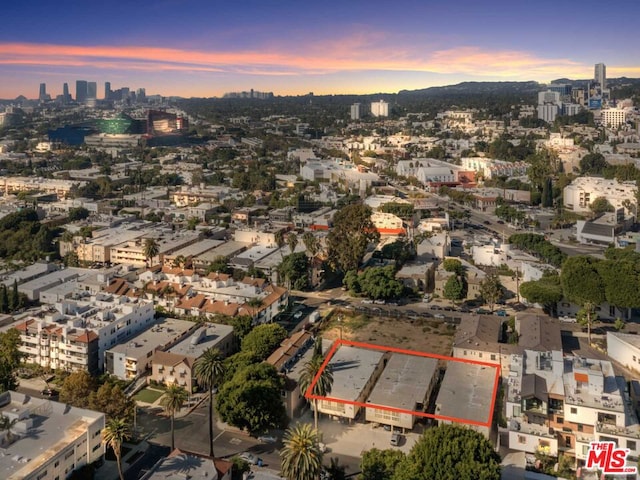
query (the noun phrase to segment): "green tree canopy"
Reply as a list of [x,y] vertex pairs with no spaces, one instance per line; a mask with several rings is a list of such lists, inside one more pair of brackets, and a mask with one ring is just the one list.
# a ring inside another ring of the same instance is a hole
[[345,278],[345,285],[355,294],[362,294],[373,299],[391,299],[396,298],[402,295],[404,288],[403,284],[399,281],[395,279],[395,269],[393,265],[383,267],[369,267],[359,274],[355,274],[355,272],[349,272]]
[[403,461],[399,465],[392,480],[501,480],[501,459],[494,449],[492,444],[481,434],[471,429],[455,425],[445,424],[426,430]]
[[562,287],[560,283],[560,277],[556,274],[548,274],[536,281],[531,281],[520,283],[520,295],[531,303],[537,303],[546,307],[546,309],[552,309],[563,297]]
[[608,212],[613,212],[614,208],[607,199],[606,197],[602,196],[597,198],[589,205],[589,209],[596,215]]
[[259,360],[264,360],[274,351],[287,336],[286,330],[278,324],[273,323],[271,324],[258,325],[242,339],[242,352],[252,351]]
[[603,173],[603,171],[608,165],[603,155],[599,153],[589,153],[582,158],[579,163],[581,173],[584,175],[599,175]]
[[272,365],[264,363],[250,365],[237,371],[232,379],[224,384],[217,395],[217,409],[223,421],[254,434],[258,434],[273,428],[283,428],[287,420],[281,392],[284,387],[284,381]]
[[464,278],[454,274],[449,277],[444,286],[443,297],[449,300],[453,303],[461,301],[465,298],[467,293],[467,289],[466,282]]
[[302,423],[286,431],[283,440],[284,446],[280,453],[282,461],[281,469],[285,477],[289,480],[314,480],[319,478],[322,467],[323,454],[319,446],[320,439],[317,431],[308,424]]
[[495,305],[500,299],[503,293],[503,288],[499,276],[494,273],[489,273],[481,283],[480,288],[480,293],[485,302],[489,306],[492,312]]
[[464,268],[462,263],[460,260],[453,258],[448,258],[444,260],[442,265],[444,270],[448,272],[455,272],[456,275],[462,275],[464,272]]
[[329,264],[336,270],[344,273],[350,270],[357,270],[366,252],[367,247],[371,241],[378,241],[379,235],[371,220],[371,208],[362,204],[352,204],[341,208],[334,216],[332,228],[327,238]]
[[381,450],[374,448],[363,453],[360,465],[361,473],[358,480],[387,480],[392,478],[398,465],[405,459],[405,455],[402,451],[391,449]]
[[64,379],[60,392],[59,398],[61,402],[70,404],[70,405],[81,408],[90,408],[91,394],[96,390],[96,385],[95,381],[87,371],[77,371],[72,373]]
[[285,256],[278,269],[278,271],[282,279],[294,290],[306,290],[309,286],[309,261],[305,252],[298,252]]

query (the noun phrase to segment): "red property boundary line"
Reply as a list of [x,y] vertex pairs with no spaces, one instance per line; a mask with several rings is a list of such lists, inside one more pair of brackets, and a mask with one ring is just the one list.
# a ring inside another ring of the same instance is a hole
[[[446,356],[430,353],[377,345],[367,343],[344,340],[335,340],[319,370],[316,374],[311,384],[305,392],[304,397],[308,399],[329,401],[357,406],[365,408],[372,408],[423,417],[454,422],[464,424],[491,428],[500,376],[500,365],[492,363]],[[493,368],[495,368],[495,373],[493,390],[488,419],[488,422],[481,422],[476,420],[445,416],[386,406],[340,399],[327,396],[316,395],[312,393],[320,376],[334,355],[338,348],[343,345],[366,349],[432,358],[440,360],[456,362]]]

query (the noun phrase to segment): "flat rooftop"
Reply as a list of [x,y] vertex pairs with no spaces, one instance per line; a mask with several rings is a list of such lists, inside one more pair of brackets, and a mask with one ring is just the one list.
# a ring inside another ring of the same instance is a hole
[[187,257],[199,255],[221,245],[225,243],[223,240],[204,239],[193,244],[175,251],[170,255],[174,257],[182,256]]
[[245,242],[239,242],[230,240],[202,254],[198,255],[198,260],[205,262],[212,262],[219,257],[227,258],[241,252],[250,246],[252,244]]
[[484,423],[488,423],[491,416],[491,406],[495,388],[496,374],[496,368],[475,364],[456,361],[449,361],[436,400],[436,414],[447,417],[456,418],[463,422],[467,420]]
[[170,353],[196,358],[200,357],[207,349],[217,346],[221,340],[225,339],[228,335],[233,334],[233,327],[228,325],[218,324],[209,324],[199,328],[190,335],[177,343],[166,351]]
[[148,352],[159,348],[163,350],[195,326],[194,322],[169,318],[162,318],[155,322],[151,327],[132,338],[107,350],[110,352],[124,354],[126,358],[138,359],[146,357]]
[[333,385],[329,397],[343,400],[356,401],[373,374],[380,363],[383,356],[384,352],[376,350],[341,345],[332,357],[329,363],[333,374]]
[[393,353],[370,395],[366,403],[387,406],[408,410],[416,410],[416,405],[424,403],[434,376],[437,372],[438,360],[434,358],[405,354]]
[[57,402],[41,399],[10,391],[0,394],[0,414],[11,419],[32,418],[33,426],[25,433],[18,433],[19,429],[14,427],[14,431],[18,439],[11,444],[0,449],[0,478],[24,478],[31,472],[60,451],[74,442],[86,429],[91,424],[103,417],[102,413],[73,407]]

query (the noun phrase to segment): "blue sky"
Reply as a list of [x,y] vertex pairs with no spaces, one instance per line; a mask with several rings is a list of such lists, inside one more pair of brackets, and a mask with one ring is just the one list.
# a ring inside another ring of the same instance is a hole
[[317,2],[172,0],[94,3],[64,0],[52,2],[36,1],[12,3],[2,9],[3,27],[0,31],[0,98],[13,98],[20,94],[34,99],[40,82],[46,82],[49,94],[60,94],[64,81],[74,86],[76,78],[99,82],[101,93],[103,81],[110,81],[113,87],[146,88],[148,93],[189,96],[218,96],[227,91],[255,89],[279,94],[376,93],[448,84],[469,80],[527,80],[548,81],[558,77],[585,78],[593,76],[593,63],[606,62],[609,77],[622,76],[640,77],[639,30],[636,26],[640,3],[624,0],[606,8],[602,2],[555,1],[523,2],[518,0],[485,2],[475,0],[368,2],[350,0]]

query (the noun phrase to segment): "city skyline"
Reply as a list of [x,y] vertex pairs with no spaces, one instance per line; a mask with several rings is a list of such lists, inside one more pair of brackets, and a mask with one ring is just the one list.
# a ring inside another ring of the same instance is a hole
[[[63,0],[54,7],[44,2],[13,3],[3,8],[4,25],[0,35],[0,98],[37,98],[39,83],[47,83],[47,91],[53,98],[62,93],[62,83],[74,84],[78,79],[134,88],[145,87],[148,94],[191,96],[222,96],[225,92],[255,89],[281,95],[314,93],[370,94],[453,84],[465,81],[535,80],[545,82],[562,77],[592,79],[594,64],[607,64],[607,77],[640,77],[640,63],[633,49],[640,37],[633,23],[640,6],[624,0],[618,6],[623,15],[599,14],[594,2],[536,3],[535,7],[499,0],[488,6],[465,0],[442,3],[403,0],[390,7],[375,3],[327,1],[321,5],[307,5],[286,1],[271,6],[254,0],[217,6],[198,0],[156,2],[153,7],[140,12],[121,0],[112,1],[104,15],[78,8],[77,2]],[[597,35],[589,26],[598,24]]]

